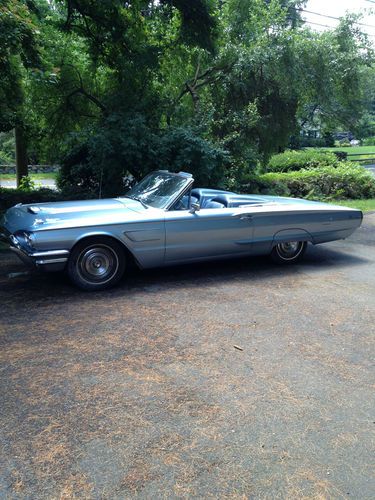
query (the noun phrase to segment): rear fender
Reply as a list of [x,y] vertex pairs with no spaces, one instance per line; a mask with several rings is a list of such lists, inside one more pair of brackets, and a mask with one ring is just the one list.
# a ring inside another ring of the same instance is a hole
[[276,233],[273,238],[273,247],[277,244],[282,243],[293,241],[299,241],[314,242],[311,234],[305,230],[298,228],[292,228],[290,229],[282,230]]

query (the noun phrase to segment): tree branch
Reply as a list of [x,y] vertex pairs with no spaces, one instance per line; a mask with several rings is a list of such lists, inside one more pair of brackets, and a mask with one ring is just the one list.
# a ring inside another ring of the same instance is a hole
[[69,101],[75,95],[80,94],[87,98],[89,100],[94,104],[102,111],[104,115],[108,114],[107,108],[95,97],[88,93],[83,87],[79,87],[66,96],[66,100]]
[[185,95],[189,93],[191,94],[194,103],[199,97],[196,91],[202,87],[219,81],[222,76],[230,71],[233,67],[233,63],[231,64],[222,66],[218,66],[210,68],[200,74],[199,74],[199,63],[194,77],[194,78],[185,82],[184,87],[177,98],[176,103]]
[[70,64],[65,64],[65,66],[71,67],[75,72],[77,75],[79,82],[79,87],[72,91],[66,98],[68,100],[72,97],[77,94],[80,94],[84,96],[98,107],[103,113],[105,115],[108,113],[107,108],[94,96],[85,90],[82,77],[80,72],[79,71],[74,65]]

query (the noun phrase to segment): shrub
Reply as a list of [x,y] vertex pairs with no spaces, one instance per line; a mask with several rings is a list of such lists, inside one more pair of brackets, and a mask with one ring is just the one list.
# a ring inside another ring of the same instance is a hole
[[65,192],[65,191],[74,192],[78,198],[85,197],[90,194],[94,197],[99,197],[100,175],[93,166],[88,163],[88,149],[86,143],[72,150],[63,160],[57,178],[57,184],[60,191]]
[[50,202],[88,198],[93,198],[90,193],[81,191],[77,192],[73,190],[69,190],[57,191],[46,188],[35,189],[26,191],[22,189],[0,188],[0,212],[4,211],[9,208],[19,203],[25,204],[36,203]]
[[334,153],[315,150],[305,150],[301,151],[288,151],[275,155],[270,159],[267,170],[271,172],[282,172],[295,171],[308,168],[314,168],[324,166],[335,166],[338,164],[338,160]]
[[325,132],[322,137],[317,138],[299,135],[295,136],[291,136],[289,146],[292,149],[296,149],[298,150],[303,148],[307,148],[334,147],[335,143],[333,135],[329,132]]
[[328,132],[328,131],[323,134],[323,138],[325,142],[325,147],[334,147],[335,143],[335,141],[334,137],[331,132]]
[[346,161],[348,156],[348,153],[345,151],[335,151],[333,152],[339,161]]
[[15,161],[15,140],[13,131],[9,131],[7,132],[0,132],[0,164],[14,165]]
[[36,189],[36,185],[34,181],[32,180],[30,176],[25,176],[21,178],[20,183],[19,190],[30,192]]
[[375,136],[371,136],[373,137],[368,137],[362,140],[362,145],[365,146],[375,146]]
[[295,197],[343,199],[347,198],[350,199],[371,198],[375,196],[375,177],[363,167],[349,163],[341,162],[338,167],[326,166],[321,166],[314,169],[307,169],[293,172],[281,173],[268,173],[260,176],[260,180],[269,186],[266,191],[273,194],[275,192],[274,188],[280,190],[280,184],[284,185],[287,195]]
[[285,183],[271,180],[268,179],[266,175],[262,175],[248,174],[249,175],[244,175],[240,178],[231,179],[224,187],[229,190],[239,193],[248,194],[254,194],[271,193],[278,196],[289,196],[289,191]]
[[3,211],[19,203],[25,204],[28,203],[35,203],[49,201],[56,201],[62,198],[60,194],[55,191],[45,188],[38,189],[26,191],[22,189],[0,188],[0,211]]
[[299,150],[305,148],[317,148],[330,146],[330,144],[327,144],[325,139],[323,138],[314,138],[303,136],[293,136],[290,140],[289,145],[288,147],[294,150]]
[[351,145],[349,140],[344,139],[344,140],[339,141],[335,141],[335,147],[350,147]]
[[78,193],[82,190],[98,195],[100,188],[103,196],[116,196],[125,192],[124,180],[130,174],[138,180],[151,171],[159,169],[166,169],[174,171],[186,170],[192,173],[197,183],[209,186],[220,184],[224,177],[227,160],[226,152],[200,135],[200,131],[189,127],[170,127],[162,131],[153,129],[141,115],[115,115],[106,121],[96,134],[92,136],[82,145],[71,153],[63,160],[58,181],[59,188],[74,188]]

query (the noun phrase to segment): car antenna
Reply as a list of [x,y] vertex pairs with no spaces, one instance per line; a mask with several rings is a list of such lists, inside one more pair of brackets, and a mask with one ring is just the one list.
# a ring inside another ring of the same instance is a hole
[[103,172],[103,168],[102,166],[100,175],[99,192],[99,199],[101,199],[102,193],[102,186]]

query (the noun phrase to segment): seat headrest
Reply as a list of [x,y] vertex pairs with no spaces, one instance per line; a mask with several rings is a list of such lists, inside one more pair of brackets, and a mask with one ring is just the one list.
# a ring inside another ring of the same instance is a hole
[[225,205],[215,200],[210,200],[205,204],[204,208],[225,208]]
[[225,207],[229,207],[230,195],[226,194],[219,194],[212,199],[212,202],[220,203],[221,204]]

